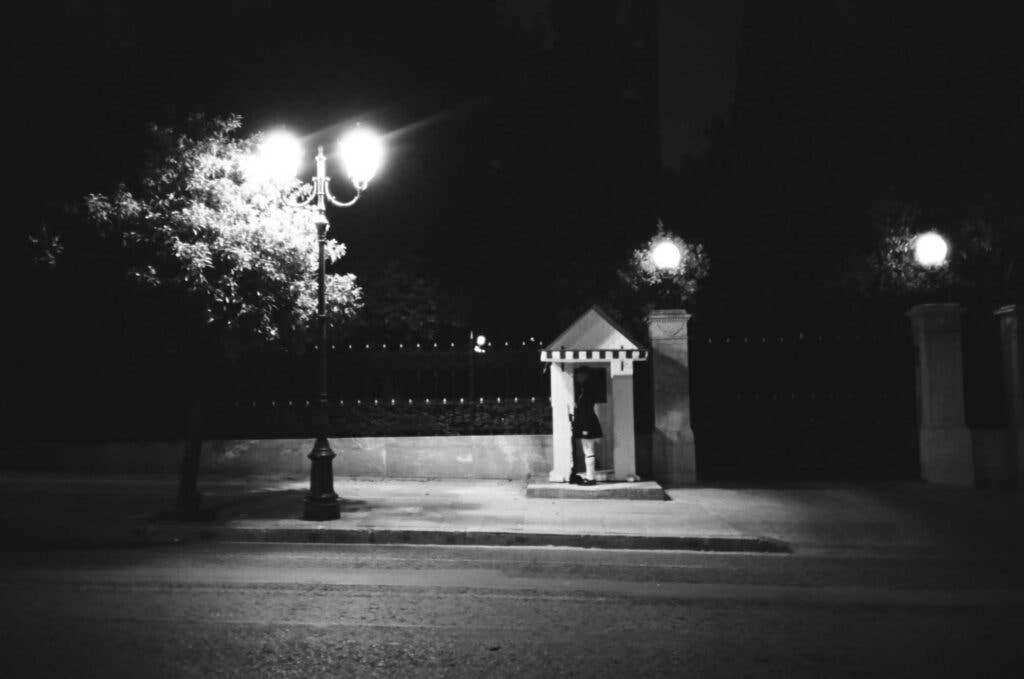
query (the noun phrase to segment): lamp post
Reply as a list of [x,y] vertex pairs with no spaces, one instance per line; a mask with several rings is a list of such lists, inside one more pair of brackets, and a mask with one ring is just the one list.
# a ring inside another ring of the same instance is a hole
[[[383,161],[383,146],[380,137],[365,128],[357,127],[339,140],[338,149],[342,164],[357,193],[348,201],[338,200],[330,190],[323,147],[319,145],[315,161],[315,177],[299,191],[309,196],[298,203],[315,206],[318,243],[317,304],[317,317],[320,352],[317,409],[314,417],[315,439],[312,451],[307,455],[311,462],[309,490],[305,498],[303,519],[320,521],[337,519],[340,515],[339,498],[334,489],[332,460],[336,457],[328,441],[329,427],[327,385],[328,342],[325,291],[325,249],[329,224],[326,208],[328,204],[338,207],[351,207],[359,198]],[[297,141],[282,132],[268,137],[262,150],[280,159],[280,170],[291,169],[293,177],[301,152]]]
[[486,345],[487,341],[485,335],[477,335],[474,341],[474,332],[470,331],[471,348],[468,354],[468,393],[470,401],[474,403],[476,394],[475,385],[475,362],[474,355],[486,353]]

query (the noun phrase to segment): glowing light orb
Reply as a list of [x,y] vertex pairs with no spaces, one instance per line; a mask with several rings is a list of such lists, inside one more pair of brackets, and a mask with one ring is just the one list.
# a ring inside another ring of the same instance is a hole
[[258,147],[258,151],[249,168],[251,175],[258,180],[285,183],[295,178],[301,165],[303,152],[301,145],[296,137],[284,130],[279,130],[268,134]]
[[914,242],[914,256],[917,263],[923,267],[934,268],[944,266],[947,262],[949,251],[949,245],[943,237],[934,231],[930,231],[917,236]]
[[485,336],[483,335],[478,335],[476,339],[476,344],[481,347],[485,345],[487,341]]
[[682,253],[679,247],[673,242],[669,240],[665,240],[655,245],[651,252],[651,256],[654,263],[659,269],[668,270],[677,268],[680,264],[682,259]]
[[339,142],[338,147],[343,167],[353,183],[358,189],[363,189],[375,175],[381,166],[384,156],[384,148],[382,139],[378,134],[366,128],[357,127],[343,136]]

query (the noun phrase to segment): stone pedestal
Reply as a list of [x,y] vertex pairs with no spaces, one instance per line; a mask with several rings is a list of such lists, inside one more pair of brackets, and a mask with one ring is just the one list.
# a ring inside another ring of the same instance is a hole
[[917,390],[919,421],[920,462],[922,478],[931,483],[970,487],[976,484],[971,435],[965,421],[961,318],[962,310],[959,304],[919,304],[908,311],[917,354]]
[[654,402],[654,426],[652,446],[652,473],[655,479],[667,487],[696,483],[696,458],[690,411],[688,324],[690,315],[683,309],[653,311],[648,318],[648,329],[651,342]]
[[1024,375],[1024,337],[1022,337],[1022,308],[1018,305],[1009,305],[996,310],[995,314],[999,322],[1002,356],[1004,388],[1008,410],[1009,447],[1007,464],[1011,469],[1015,467],[1017,487],[1024,488]]

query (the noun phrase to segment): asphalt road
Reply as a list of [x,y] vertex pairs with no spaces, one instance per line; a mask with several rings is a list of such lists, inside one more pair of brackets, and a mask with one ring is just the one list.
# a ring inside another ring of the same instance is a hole
[[0,676],[105,677],[584,676],[1012,676],[1024,657],[1019,643],[1024,625],[1024,572],[1010,562],[744,555],[539,548],[388,547],[349,545],[194,544],[130,549],[7,553],[0,566]]

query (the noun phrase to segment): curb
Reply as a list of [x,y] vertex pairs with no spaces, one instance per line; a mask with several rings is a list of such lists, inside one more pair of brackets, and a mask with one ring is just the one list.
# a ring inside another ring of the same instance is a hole
[[[359,529],[207,527],[176,526],[196,539],[204,541],[342,544],[494,546],[543,546],[630,550],[663,550],[721,552],[792,553],[789,545],[779,540],[757,537],[684,536],[651,536],[506,532],[494,531],[462,531],[383,529]],[[176,531],[169,526],[153,531],[149,537],[156,538],[160,533]]]

